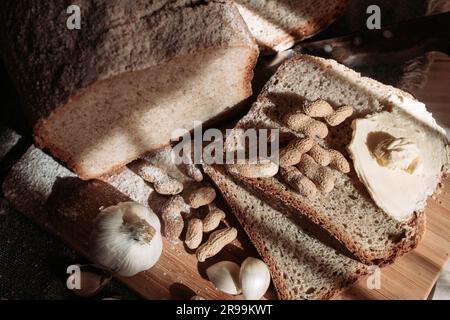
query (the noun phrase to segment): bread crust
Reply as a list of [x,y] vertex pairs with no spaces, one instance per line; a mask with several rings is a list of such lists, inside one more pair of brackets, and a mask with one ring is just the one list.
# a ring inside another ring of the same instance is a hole
[[[181,0],[173,1],[163,0],[151,2],[139,0],[127,6],[122,0],[100,0],[93,3],[88,0],[82,0],[79,4],[83,9],[83,21],[88,25],[90,21],[97,28],[88,28],[77,31],[64,28],[67,15],[61,14],[67,7],[65,2],[53,0],[37,5],[33,16],[29,16],[29,2],[24,0],[5,0],[0,3],[0,42],[6,48],[1,52],[11,75],[21,95],[33,129],[36,145],[47,150],[64,162],[84,179],[94,178],[112,172],[136,158],[132,157],[121,163],[117,163],[102,172],[92,174],[87,172],[80,163],[76,163],[67,152],[58,148],[46,139],[45,124],[60,113],[70,101],[77,99],[81,94],[94,90],[100,82],[113,80],[115,76],[146,69],[208,50],[246,47],[253,51],[248,60],[241,87],[246,96],[251,96],[251,81],[259,52],[256,44],[235,6],[229,1],[201,1]],[[216,17],[223,25],[214,29],[214,25],[206,24],[205,36],[192,39],[184,36],[189,30],[180,31],[180,40],[168,33],[171,28],[164,28],[159,31],[152,31],[158,27],[177,24],[170,19],[174,13],[179,21],[192,17],[194,10],[199,17],[203,6],[207,8],[205,20]],[[104,7],[106,11],[99,16],[97,9]],[[52,34],[54,38],[43,41],[48,34]],[[25,41],[27,37],[41,41]],[[135,26],[137,30],[135,35],[130,32]],[[159,148],[148,150],[141,150],[143,154]],[[182,10],[188,10],[186,15],[181,14]],[[167,41],[158,41],[167,36]],[[148,42],[156,44],[148,46]]]

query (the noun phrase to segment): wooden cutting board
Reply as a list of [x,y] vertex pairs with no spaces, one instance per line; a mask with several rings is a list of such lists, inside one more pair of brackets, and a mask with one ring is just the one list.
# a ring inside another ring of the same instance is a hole
[[341,294],[337,299],[427,299],[442,269],[449,258],[450,250],[450,179],[446,179],[442,193],[434,200],[430,200],[427,207],[426,214],[427,223],[426,228],[426,233],[423,240],[415,250],[400,258],[392,265],[381,269],[381,290],[368,290],[367,285],[368,279],[364,278],[359,281],[353,286]]
[[[90,260],[89,245],[89,237],[95,218],[99,212],[99,208],[117,204],[118,202],[134,200],[148,206],[149,199],[154,195],[151,187],[132,171],[126,168],[120,173],[107,179],[108,182],[97,180],[83,181],[42,151],[34,147],[30,148],[14,166],[5,180],[3,186],[4,194],[10,204]],[[230,297],[216,290],[206,278],[205,269],[213,263],[223,260],[230,260],[240,263],[249,255],[258,256],[241,228],[238,238],[217,256],[199,265],[193,252],[189,252],[182,243],[172,243],[164,239],[162,256],[156,265],[150,270],[129,278],[118,278],[124,283],[147,299],[188,299],[197,294],[209,299],[229,299]],[[231,225],[239,227],[233,219],[227,219]],[[275,298],[273,289],[266,297]]]
[[[39,149],[31,147],[14,167],[6,179],[3,186],[5,196],[11,204],[50,232],[61,238],[65,243],[90,259],[88,240],[93,220],[98,213],[101,206],[107,206],[131,199],[145,204],[152,193],[152,189],[128,168],[105,181],[96,180],[87,182],[81,180]],[[369,290],[366,285],[367,279],[363,278],[352,287],[340,295],[337,299],[426,299],[450,253],[450,180],[447,180],[441,194],[437,200],[430,200],[427,212],[427,232],[423,241],[416,250],[401,258],[394,265],[381,269],[381,290]],[[188,299],[197,293],[207,299],[229,299],[233,297],[218,292],[206,278],[205,273],[206,267],[220,260],[231,260],[240,263],[248,256],[257,256],[256,252],[243,231],[233,218],[228,221],[240,230],[238,239],[228,246],[217,256],[204,263],[198,263],[193,253],[188,251],[181,243],[175,244],[165,241],[163,254],[156,267],[130,278],[118,278],[124,283],[147,299]],[[265,298],[276,298],[273,287]]]

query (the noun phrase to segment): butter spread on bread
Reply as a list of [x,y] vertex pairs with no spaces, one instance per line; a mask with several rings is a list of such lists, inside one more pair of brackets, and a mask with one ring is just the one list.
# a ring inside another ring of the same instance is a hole
[[403,221],[411,217],[414,212],[423,210],[426,205],[427,198],[433,194],[441,179],[442,168],[447,165],[449,157],[448,143],[445,132],[436,122],[423,103],[408,97],[393,95],[388,98],[391,111],[385,111],[354,120],[353,125],[353,138],[349,148],[356,172],[377,205],[396,220]]

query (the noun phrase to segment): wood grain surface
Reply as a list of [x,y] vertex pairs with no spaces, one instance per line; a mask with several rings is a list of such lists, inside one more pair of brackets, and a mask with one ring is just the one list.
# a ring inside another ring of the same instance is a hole
[[427,104],[427,107],[433,114],[439,123],[447,129],[447,134],[449,134],[450,124],[450,57],[440,53],[434,53],[434,61],[429,70],[428,75],[428,80],[425,86],[421,89],[414,93],[417,98]]
[[449,258],[450,252],[450,180],[446,179],[441,195],[440,193],[436,200],[430,199],[427,206],[426,215],[427,222],[426,231],[424,238],[417,248],[411,252],[400,258],[392,265],[381,269],[380,289],[368,289],[367,282],[371,280],[367,277],[363,277],[353,286],[342,293],[337,299],[427,299],[442,269]]

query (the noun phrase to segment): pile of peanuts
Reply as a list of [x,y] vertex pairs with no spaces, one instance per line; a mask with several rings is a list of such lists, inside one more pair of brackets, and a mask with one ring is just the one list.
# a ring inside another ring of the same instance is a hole
[[[287,146],[280,151],[279,165],[280,167],[279,173],[283,180],[295,190],[304,196],[310,198],[314,198],[318,196],[319,192],[328,193],[334,189],[335,181],[335,176],[330,168],[346,173],[350,172],[350,166],[348,162],[342,154],[335,150],[322,148],[314,139],[315,137],[322,139],[326,138],[328,134],[328,129],[327,124],[330,126],[337,126],[343,122],[353,114],[353,108],[349,106],[342,106],[335,111],[329,103],[323,100],[317,100],[313,102],[306,102],[301,109],[285,115],[282,122],[290,129],[296,132],[301,133],[307,137],[292,140]],[[323,118],[324,122],[317,120],[317,118]]]
[[[163,221],[163,235],[169,240],[174,241],[178,241],[185,227],[185,223],[182,213],[193,209],[202,209],[207,212],[204,218],[191,217],[187,222],[185,241],[186,246],[192,250],[196,250],[196,254],[198,261],[202,262],[220,252],[225,246],[233,241],[237,236],[237,232],[236,228],[226,226],[222,229],[216,230],[220,224],[226,217],[225,212],[218,208],[214,202],[216,197],[216,192],[214,188],[199,183],[198,186],[186,191],[181,195],[184,188],[183,184],[179,181],[170,176],[163,170],[149,163],[142,162],[138,169],[138,174],[146,181],[152,183],[156,192],[162,195],[171,196],[163,205],[161,209],[161,218]],[[190,164],[185,172],[192,179],[197,182],[201,182],[203,178],[202,172],[195,165]],[[207,240],[202,244],[204,238],[204,234],[210,234]]]
[[259,163],[255,165],[247,164],[228,165],[228,172],[250,178],[267,178],[278,174],[285,183],[305,197],[314,198],[318,196],[319,192],[328,193],[334,189],[335,179],[332,169],[345,173],[350,173],[350,165],[344,156],[336,150],[324,149],[315,139],[324,139],[329,135],[328,126],[338,126],[353,114],[353,108],[349,106],[342,106],[334,110],[330,104],[323,100],[317,100],[313,102],[306,102],[298,109],[285,115],[282,119],[283,124],[291,130],[304,136],[303,138],[297,138],[290,141],[287,146],[280,150],[279,161],[278,165],[271,162]]

